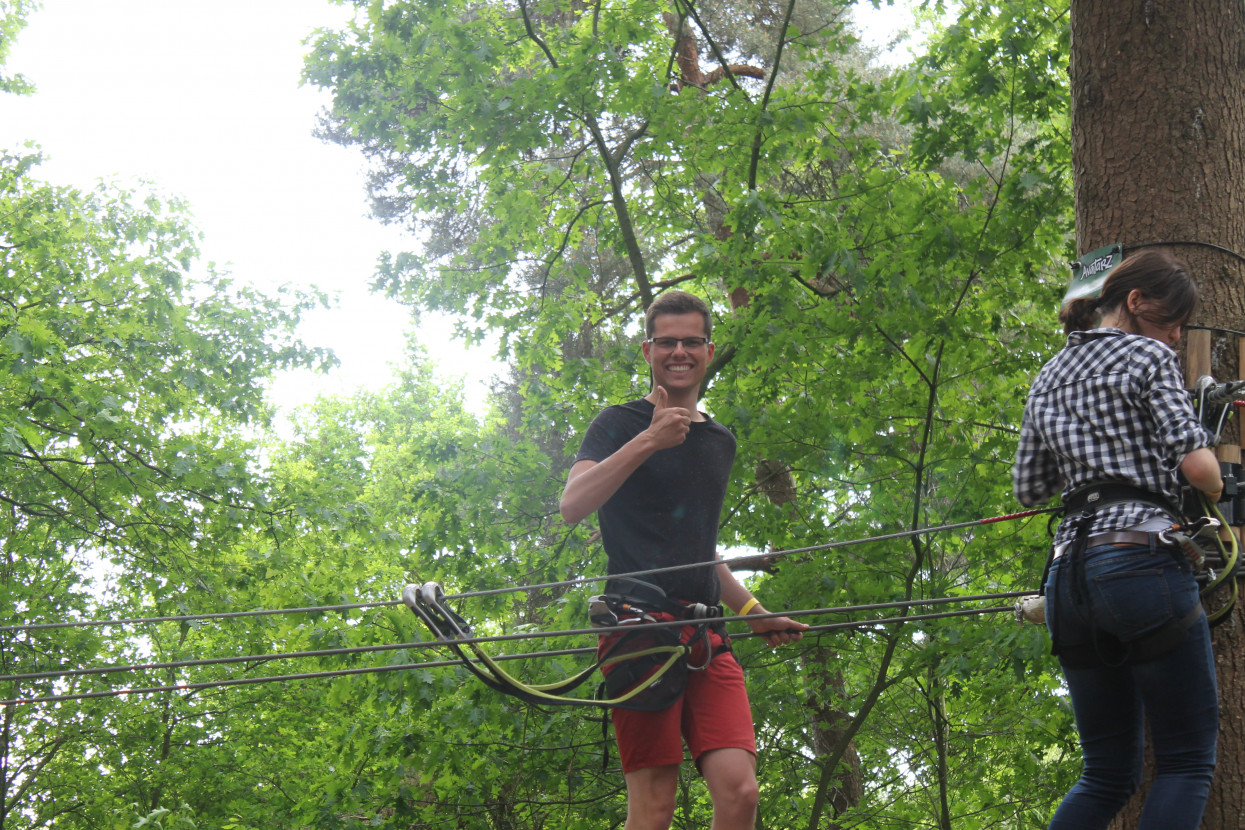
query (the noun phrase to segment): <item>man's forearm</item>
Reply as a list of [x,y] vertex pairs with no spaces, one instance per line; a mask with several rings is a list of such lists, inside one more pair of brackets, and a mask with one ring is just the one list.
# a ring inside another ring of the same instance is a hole
[[723,604],[734,613],[739,611],[753,597],[751,593],[734,575],[724,561],[717,566]]
[[592,514],[608,501],[624,483],[657,449],[646,433],[641,433],[622,446],[612,455],[600,462],[581,461],[572,466],[560,503],[560,514],[567,523],[575,523]]

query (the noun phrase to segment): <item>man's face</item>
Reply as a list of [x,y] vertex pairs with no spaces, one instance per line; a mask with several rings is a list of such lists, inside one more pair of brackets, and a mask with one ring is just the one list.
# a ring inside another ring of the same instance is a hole
[[[687,314],[661,314],[654,319],[652,337],[643,343],[643,353],[652,370],[654,386],[662,386],[672,395],[692,389],[698,391],[714,351],[714,344],[708,343],[690,348],[682,341],[687,338],[707,339],[703,316],[695,311]],[[658,344],[665,338],[672,338],[680,341],[672,347]]]

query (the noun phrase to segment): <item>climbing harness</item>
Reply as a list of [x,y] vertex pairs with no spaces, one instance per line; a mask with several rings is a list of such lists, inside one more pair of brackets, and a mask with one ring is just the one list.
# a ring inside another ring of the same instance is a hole
[[[1095,626],[1083,554],[1089,546],[1114,543],[1148,544],[1151,550],[1163,549],[1182,556],[1180,543],[1164,534],[1183,531],[1183,519],[1178,508],[1162,496],[1130,485],[1115,482],[1091,483],[1065,496],[1065,513],[1074,533],[1073,539],[1061,550],[1052,550],[1047,569],[1048,573],[1056,555],[1068,557],[1063,577],[1072,580],[1070,597],[1086,617],[1091,636],[1089,643],[1070,645],[1063,641],[1058,624],[1051,626],[1052,652],[1066,665],[1075,667],[1095,665],[1099,660],[1112,665],[1130,665],[1149,661],[1169,652],[1183,641],[1187,631],[1204,613],[1200,604],[1182,618],[1170,620],[1157,630],[1134,640],[1125,642]],[[1159,532],[1121,532],[1089,535],[1093,520],[1099,510],[1119,503],[1142,503],[1161,509],[1172,521],[1172,528]],[[1179,533],[1184,538],[1190,538],[1187,533]],[[1046,588],[1044,574],[1042,592]]]
[[[679,603],[667,597],[658,587],[636,580],[624,580],[630,585],[627,593],[609,593],[589,599],[589,614],[593,627],[611,631],[593,665],[561,681],[543,684],[528,684],[505,671],[473,639],[473,627],[449,606],[445,593],[437,582],[406,586],[402,594],[403,602],[421,619],[438,640],[454,652],[461,664],[490,688],[533,703],[576,705],[651,711],[667,708],[682,694],[688,672],[705,669],[714,652],[708,652],[705,664],[691,667],[686,660],[699,636],[708,644],[708,628],[721,614],[720,607]],[[589,679],[599,668],[606,676],[595,698],[572,697],[567,694]],[[646,625],[683,619],[692,624],[681,627]],[[475,660],[463,650],[466,645]]]
[[[723,625],[716,621],[722,617],[721,607],[695,603],[684,603],[671,598],[658,586],[633,578],[610,579],[607,585],[608,593],[590,599],[590,614],[594,627],[601,628],[607,644],[616,636],[625,655],[637,655],[631,659],[620,659],[602,668],[605,678],[603,687],[606,698],[615,698],[644,683],[655,667],[655,657],[641,654],[649,638],[655,635],[668,641],[673,638],[686,649],[683,661],[670,670],[669,676],[661,681],[663,688],[648,687],[628,708],[658,710],[666,708],[677,700],[686,684],[687,673],[706,670],[714,657],[731,650]],[[607,633],[611,629],[646,622],[660,622],[682,620],[692,624],[679,628],[653,629],[647,632],[617,631]],[[703,645],[703,662],[694,665],[689,658],[698,639]],[[721,635],[722,645],[713,649],[710,639],[711,628]]]
[[[1087,667],[1103,662],[1109,665],[1134,665],[1157,659],[1180,645],[1189,630],[1205,613],[1201,602],[1181,618],[1171,620],[1156,630],[1133,640],[1123,641],[1095,625],[1083,557],[1087,548],[1105,544],[1148,545],[1152,551],[1167,550],[1179,562],[1184,558],[1195,575],[1203,571],[1207,559],[1201,544],[1195,541],[1203,531],[1219,529],[1221,521],[1208,515],[1187,523],[1176,508],[1162,496],[1121,483],[1096,483],[1078,489],[1065,498],[1065,512],[1074,530],[1073,540],[1051,552],[1042,581],[1039,600],[1044,600],[1046,578],[1056,557],[1067,557],[1067,565],[1061,577],[1072,580],[1069,596],[1085,616],[1091,633],[1089,643],[1071,644],[1064,642],[1057,624],[1051,626],[1052,653],[1069,667]],[[1096,511],[1112,505],[1129,502],[1149,504],[1160,509],[1173,519],[1171,527],[1158,531],[1121,531],[1089,535]],[[1026,607],[1017,606],[1018,616],[1045,621],[1045,605],[1031,601]]]

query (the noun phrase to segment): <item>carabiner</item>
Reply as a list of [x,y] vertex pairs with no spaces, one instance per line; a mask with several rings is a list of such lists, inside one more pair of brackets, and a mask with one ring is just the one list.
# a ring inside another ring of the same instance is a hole
[[1173,532],[1174,528],[1164,531],[1156,532],[1155,538],[1166,545],[1175,547],[1182,552],[1189,561],[1195,573],[1201,572],[1205,566],[1205,554],[1201,547],[1195,543],[1190,534]]
[[597,595],[589,598],[589,619],[592,627],[612,627],[619,625],[619,619],[616,613],[611,609],[605,595]]
[[472,626],[446,605],[446,595],[438,583],[430,581],[420,585],[408,584],[402,592],[403,602],[424,622],[439,640],[463,639],[472,636]]

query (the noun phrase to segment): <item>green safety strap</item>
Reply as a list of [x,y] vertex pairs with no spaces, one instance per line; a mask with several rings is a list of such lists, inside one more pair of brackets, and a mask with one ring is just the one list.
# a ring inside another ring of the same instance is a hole
[[522,697],[552,704],[595,706],[605,708],[617,706],[625,703],[643,692],[660,680],[672,667],[691,650],[687,645],[659,646],[618,655],[601,660],[595,665],[572,678],[577,686],[599,668],[619,662],[651,655],[668,654],[666,660],[649,676],[625,693],[615,698],[595,699],[568,697],[561,693],[549,693],[544,688],[560,684],[529,685],[515,678],[499,666],[486,654],[474,644],[470,644],[477,656],[507,688],[501,690]]
[[[505,670],[472,639],[472,626],[447,605],[445,594],[437,583],[429,582],[421,586],[409,585],[403,591],[402,600],[428,627],[436,639],[452,650],[466,668],[489,687],[501,692],[533,702],[566,705],[584,705],[606,708],[624,704],[657,683],[673,667],[690,652],[690,646],[682,641],[668,645],[650,647],[632,652],[618,653],[634,630],[628,631],[589,667],[564,680],[541,684],[529,684],[515,677]],[[568,697],[567,693],[582,684],[600,668],[623,661],[661,654],[669,655],[655,671],[624,694],[609,699]],[[468,646],[479,662],[487,671],[480,669],[462,649],[463,644]]]
[[1202,588],[1201,595],[1206,597],[1226,583],[1230,586],[1228,600],[1207,615],[1208,622],[1213,626],[1225,620],[1231,612],[1237,600],[1239,590],[1236,576],[1240,553],[1236,532],[1227,523],[1217,504],[1210,503],[1203,493],[1200,497],[1205,514],[1219,520],[1221,527],[1229,529],[1227,543],[1218,533],[1214,533],[1214,539],[1224,561],[1221,571]]

